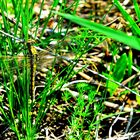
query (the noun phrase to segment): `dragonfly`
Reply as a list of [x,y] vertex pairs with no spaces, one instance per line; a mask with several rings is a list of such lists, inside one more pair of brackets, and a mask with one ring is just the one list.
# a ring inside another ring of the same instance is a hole
[[[78,63],[73,61],[74,60],[70,58],[64,55],[65,56],[57,54],[56,54],[52,52],[41,49],[39,50],[41,50],[38,54],[37,51],[37,47],[33,46],[32,47],[32,42],[31,44],[29,40],[29,43],[27,43],[28,48],[29,56],[25,57],[25,61],[27,59],[29,60],[30,74],[30,93],[32,97],[33,100],[35,100],[35,90],[34,92],[35,86],[35,79],[36,71],[39,67],[39,69],[43,69],[45,65],[48,68],[52,66],[54,61],[55,61],[56,64],[58,64],[62,62],[62,60],[66,60],[66,61],[71,63],[76,66],[77,64],[78,66]],[[133,93],[138,95],[137,92],[136,92],[132,90],[120,83],[116,81],[112,80],[101,74],[97,72],[87,68],[84,66],[85,69],[90,72],[94,74],[95,75],[97,75],[102,78],[106,80],[108,80],[128,90]],[[81,71],[79,74],[80,74],[84,77],[87,77],[87,81],[88,79],[92,84],[93,79],[88,76],[85,76],[85,74],[81,74]],[[0,59],[2,59],[5,57],[0,57]],[[7,57],[6,59],[8,60],[9,58]],[[67,54],[70,56],[71,54]],[[73,53],[72,56],[74,59],[73,55]],[[18,58],[21,59],[21,57]],[[81,66],[80,66],[81,68],[83,67]]]
[[[28,45],[27,43],[29,50],[29,55],[27,56],[22,55],[24,54],[20,54],[17,56],[0,56],[0,61],[5,63],[5,65],[4,67],[8,69],[7,70],[6,72],[9,73],[15,70],[16,69],[24,69],[24,67],[28,67],[26,68],[30,70],[28,70],[30,74],[30,91],[29,91],[33,101],[35,100],[35,79],[37,71],[43,71],[45,73],[49,70],[47,69],[51,69],[51,68],[54,63],[57,64],[61,62],[62,60],[62,58],[60,56],[56,55],[53,53],[49,51],[43,49],[42,48],[40,52],[37,51],[36,47],[31,45],[31,43],[29,43]],[[14,67],[13,65],[17,65],[15,64],[18,63],[17,66]],[[0,75],[2,75],[2,71],[0,71]],[[3,68],[3,67],[2,65],[1,68]]]
[[[73,53],[69,53],[67,54],[61,55],[54,53],[52,49],[46,50],[40,48],[33,45],[32,45],[34,42],[34,40],[30,40],[24,45],[26,45],[28,50],[29,54],[26,56],[21,55],[12,57],[13,56],[0,56],[0,60],[5,60],[11,62],[13,60],[14,60],[18,61],[19,65],[19,67],[27,67],[21,61],[26,60],[27,60],[27,63],[26,63],[30,70],[29,69],[30,73],[30,91],[29,90],[31,97],[32,95],[32,99],[35,100],[35,83],[36,71],[40,71],[47,72],[49,67],[50,69],[55,62],[55,64],[59,64],[65,59],[67,61],[71,60],[68,58],[72,56],[74,59],[74,55]],[[25,41],[19,38],[13,36],[1,30],[0,29],[0,33],[4,34],[4,35],[9,37],[20,42],[21,44],[21,42],[25,43]],[[10,72],[13,68],[13,70],[16,69],[12,66],[13,67],[9,69]],[[39,50],[39,54],[38,52],[37,50]],[[11,67],[10,65],[9,67]]]

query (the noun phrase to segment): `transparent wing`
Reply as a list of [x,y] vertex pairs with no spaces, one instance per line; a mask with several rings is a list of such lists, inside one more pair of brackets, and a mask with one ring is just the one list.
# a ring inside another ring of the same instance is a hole
[[26,68],[30,67],[29,62],[30,64],[30,58],[29,57],[19,56],[0,56],[0,72],[1,74],[1,70],[6,70],[11,72],[14,71],[19,70],[25,67],[28,67]]
[[17,80],[18,77],[21,77],[22,74],[28,71],[29,74],[30,70],[30,59],[29,57],[17,56],[1,56],[0,59],[0,85],[6,84],[6,83],[10,82],[14,81],[13,82]]

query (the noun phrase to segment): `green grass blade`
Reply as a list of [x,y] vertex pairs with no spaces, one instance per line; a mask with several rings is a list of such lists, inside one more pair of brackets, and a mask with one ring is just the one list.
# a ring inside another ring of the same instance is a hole
[[130,46],[135,49],[140,50],[140,39],[134,36],[129,36],[123,32],[119,31],[120,30],[115,30],[108,27],[103,26],[105,25],[94,23],[96,22],[92,22],[88,20],[81,18],[80,17],[68,14],[66,14],[58,12],[53,12],[55,13],[67,19],[68,19],[73,22],[80,25],[88,28],[95,31],[103,34],[115,40],[123,43]]
[[124,17],[129,23],[130,26],[134,33],[135,33],[140,36],[140,30],[137,24],[136,23],[128,13],[127,13],[118,0],[114,0],[114,3],[120,11]]
[[131,76],[132,75],[132,71],[133,61],[133,55],[132,50],[129,50],[128,57],[128,63],[129,61],[128,66],[128,75]]
[[138,18],[139,21],[140,19],[140,11],[139,6],[137,2],[137,0],[133,0],[134,7],[136,14]]

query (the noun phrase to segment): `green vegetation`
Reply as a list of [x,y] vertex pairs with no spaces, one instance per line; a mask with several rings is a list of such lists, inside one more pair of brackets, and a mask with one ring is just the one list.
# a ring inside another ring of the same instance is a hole
[[[4,0],[0,0],[0,89],[0,117],[1,131],[0,138],[21,139],[33,140],[34,139],[49,139],[84,140],[101,139],[111,137],[116,136],[111,127],[120,122],[114,122],[121,114],[125,121],[130,118],[129,122],[120,123],[120,130],[116,133],[122,132],[120,137],[124,135],[137,130],[137,125],[133,126],[133,122],[139,121],[138,116],[132,117],[129,112],[134,113],[139,113],[139,106],[140,102],[139,95],[140,89],[139,85],[140,67],[138,63],[139,56],[135,55],[139,54],[140,46],[140,30],[138,25],[140,18],[140,12],[138,4],[136,0],[132,2],[137,20],[136,22],[118,0],[114,0],[111,4],[107,5],[104,9],[108,9],[108,13],[113,9],[109,8],[116,6],[128,24],[128,32],[124,32],[123,27],[120,29],[113,29],[103,24],[104,19],[107,17],[107,14],[98,18],[95,8],[95,16],[93,12],[89,12],[88,18],[80,18],[79,6],[82,5],[79,0],[69,2],[63,1],[61,2],[57,0],[48,2],[44,0],[40,1]],[[30,88],[32,71],[30,63],[34,56],[30,56],[28,42],[38,50],[37,63],[37,70],[35,80],[35,97],[32,98]],[[128,104],[126,98],[129,99],[132,95],[137,106],[124,107],[123,103]],[[43,71],[45,75],[38,78],[40,71]],[[92,17],[101,20],[96,22],[91,21]],[[129,125],[131,122],[131,128]]]

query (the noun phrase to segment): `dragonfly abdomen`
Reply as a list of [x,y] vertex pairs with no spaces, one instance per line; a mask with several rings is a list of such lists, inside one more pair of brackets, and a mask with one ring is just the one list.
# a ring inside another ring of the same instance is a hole
[[33,102],[35,99],[35,90],[34,92],[35,86],[35,77],[37,65],[37,51],[35,47],[31,46],[30,42],[28,46],[28,47],[30,55],[31,55],[30,64],[30,94],[32,98]]

